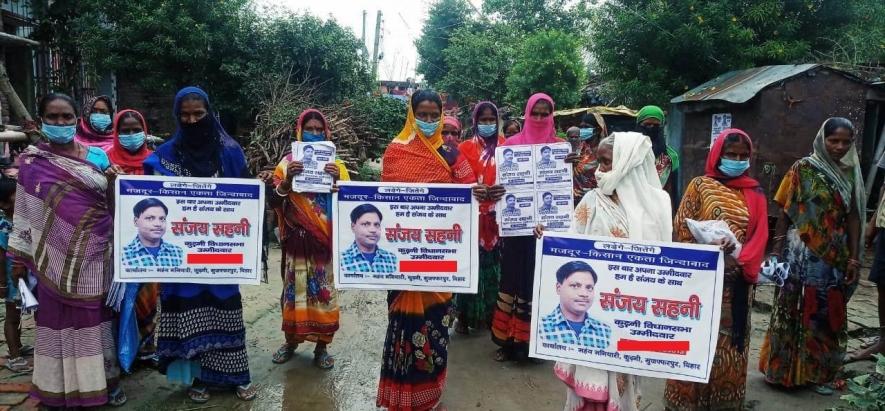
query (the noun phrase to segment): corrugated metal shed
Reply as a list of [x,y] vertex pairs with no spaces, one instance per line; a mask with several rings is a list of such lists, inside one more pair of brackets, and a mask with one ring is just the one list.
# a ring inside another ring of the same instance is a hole
[[799,65],[783,65],[763,66],[749,69],[732,71],[721,75],[671,100],[671,104],[713,100],[719,100],[738,104],[747,102],[765,88],[771,85],[798,75],[820,66],[819,64],[801,64]]

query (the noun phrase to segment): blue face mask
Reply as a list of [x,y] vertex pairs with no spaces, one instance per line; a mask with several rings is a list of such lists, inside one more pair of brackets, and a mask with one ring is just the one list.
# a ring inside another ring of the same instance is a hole
[[43,133],[51,143],[58,144],[66,144],[73,141],[76,130],[76,125],[62,126],[50,125],[43,122],[41,129]]
[[727,176],[732,177],[737,177],[741,175],[749,168],[750,164],[749,160],[743,160],[743,161],[727,159],[728,158],[722,158],[720,161],[719,170]]
[[485,137],[487,138],[493,136],[497,131],[497,124],[479,124],[477,127],[478,133],[481,137]]
[[110,115],[106,114],[94,113],[90,115],[90,122],[94,129],[98,131],[106,131],[110,126],[112,122]]
[[316,134],[311,132],[303,131],[302,134],[302,141],[307,142],[316,142],[325,141],[325,134],[323,133]]
[[120,134],[119,139],[120,143],[127,151],[134,152],[140,149],[144,143],[145,139],[145,132],[136,132],[138,133],[126,134]]
[[425,122],[416,118],[416,123],[418,127],[424,135],[426,137],[430,137],[435,133],[439,126],[439,122]]
[[581,140],[588,140],[592,138],[593,137],[594,129],[593,127],[588,127],[584,128],[579,128],[580,132],[579,136]]

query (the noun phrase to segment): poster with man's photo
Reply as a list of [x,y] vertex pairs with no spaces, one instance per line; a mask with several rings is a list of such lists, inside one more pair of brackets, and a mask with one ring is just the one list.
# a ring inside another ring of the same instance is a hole
[[571,164],[565,162],[565,158],[571,153],[572,149],[571,144],[566,142],[560,143],[532,145],[535,162],[535,190],[550,190],[556,188],[562,188],[571,189],[573,176]]
[[496,156],[497,184],[503,185],[510,191],[532,190],[534,186],[534,168],[535,164],[533,155],[532,146],[528,145],[515,146],[496,147]]
[[536,223],[535,204],[535,194],[532,190],[525,192],[509,192],[505,194],[501,201],[497,203],[496,213],[500,222],[499,229],[504,236],[515,236],[532,235]]
[[573,170],[571,164],[565,162],[565,158],[571,153],[572,148],[568,141],[548,144],[505,146],[496,148],[497,182],[505,188],[506,193],[496,205],[496,212],[500,236],[505,237],[533,235],[534,228],[539,224],[544,225],[545,231],[561,232],[568,231],[574,207],[574,201],[572,192]]
[[556,233],[546,233],[537,243],[529,356],[605,370],[658,378],[665,378],[704,383],[708,382],[718,336],[723,282],[723,262],[720,249],[714,246],[677,243],[638,241],[608,237],[595,237]]
[[336,287],[340,289],[372,289],[476,293],[478,284],[478,225],[479,211],[470,186],[451,184],[422,184],[363,182],[339,182],[338,191],[333,194],[332,214],[333,222],[333,263]]
[[332,176],[325,171],[326,164],[335,162],[336,150],[334,143],[328,141],[314,142],[302,142],[296,141],[292,143],[293,160],[302,162],[303,166],[303,171],[294,177],[292,183],[292,190],[298,192],[315,192],[326,193],[330,192],[334,182]]
[[259,284],[262,276],[261,251],[264,211],[264,186],[259,180],[239,179],[223,179],[125,175],[116,178],[114,230],[115,282],[197,283],[208,284]]
[[564,232],[569,230],[574,210],[573,203],[574,205],[573,193],[571,189],[557,191],[553,190],[540,190],[535,192],[536,216],[536,223],[544,226],[545,231]]

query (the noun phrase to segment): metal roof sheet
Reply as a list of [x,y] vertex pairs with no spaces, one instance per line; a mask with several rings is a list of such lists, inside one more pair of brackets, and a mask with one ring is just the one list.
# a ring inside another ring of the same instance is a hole
[[820,66],[819,64],[802,64],[798,65],[781,65],[763,66],[749,69],[732,71],[721,75],[671,100],[672,104],[711,100],[720,100],[732,103],[743,103],[749,100],[762,90],[770,85],[795,76]]

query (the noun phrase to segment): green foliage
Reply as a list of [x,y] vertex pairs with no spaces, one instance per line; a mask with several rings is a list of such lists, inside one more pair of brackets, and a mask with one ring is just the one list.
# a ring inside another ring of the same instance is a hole
[[555,30],[575,34],[586,30],[589,14],[588,1],[550,0],[484,0],[482,8],[483,12],[500,21],[518,31],[528,33],[538,31]]
[[406,119],[406,107],[403,101],[394,98],[371,96],[353,100],[348,110],[354,117],[365,119],[365,127],[367,133],[377,137],[374,143],[366,146],[366,157],[370,159],[380,158],[389,143],[401,130]]
[[377,165],[366,162],[359,169],[358,173],[359,181],[373,181],[375,182],[380,181],[380,167]]
[[367,63],[360,54],[361,44],[352,32],[331,21],[324,21],[312,16],[282,12],[259,15],[254,11],[249,0],[194,0],[175,2],[163,0],[82,0],[78,2],[54,2],[52,6],[36,10],[38,18],[45,19],[39,34],[61,49],[63,55],[87,62],[94,71],[114,72],[129,79],[135,79],[142,88],[158,94],[171,94],[184,85],[198,85],[207,89],[221,113],[236,120],[251,122],[260,102],[257,90],[262,88],[258,83],[270,73],[307,82],[316,87],[318,103],[339,101],[348,96],[364,94],[372,85]]
[[424,76],[425,81],[431,84],[435,84],[442,79],[448,70],[448,65],[443,52],[449,45],[451,35],[468,22],[468,15],[470,7],[465,0],[439,0],[430,7],[427,20],[422,30],[422,36],[415,42],[419,57],[416,71]]
[[847,384],[850,394],[842,395],[840,398],[851,406],[852,410],[873,411],[885,409],[885,356],[879,354],[875,354],[877,361],[876,369],[874,373],[861,375],[848,380]]
[[[845,28],[858,25],[864,18],[856,13],[864,6],[868,13],[885,8],[880,0],[807,0],[786,2],[779,0],[709,0],[620,0],[605,2],[596,10],[593,20],[594,31],[589,38],[590,49],[595,59],[595,69],[607,84],[607,92],[618,101],[630,105],[661,104],[697,85],[727,71],[761,65],[795,63],[815,61],[815,53],[833,49],[833,41],[846,37]],[[882,12],[875,16],[866,16],[866,21],[877,20],[877,26],[870,32],[879,34],[878,38],[861,36],[858,32],[849,30],[858,39],[867,39],[873,44],[883,45]],[[879,56],[885,50],[884,46],[878,49]]]
[[248,78],[259,78],[260,74],[267,71],[284,73],[290,70],[293,78],[300,79],[309,79],[317,93],[316,98],[321,102],[339,101],[350,96],[363,95],[370,90],[372,81],[370,68],[367,61],[356,54],[362,46],[360,40],[332,20],[325,21],[310,15],[285,14],[275,18],[259,20],[253,27],[257,41],[253,48],[254,60],[249,63]]
[[507,88],[507,101],[517,107],[523,106],[530,95],[537,92],[545,92],[553,98],[558,109],[574,107],[580,100],[580,91],[586,80],[586,72],[578,38],[568,34],[556,31],[543,31],[530,36],[523,41],[516,56],[514,64],[506,80]]
[[438,89],[446,91],[461,101],[474,101],[489,100],[503,103],[506,93],[506,79],[512,66],[519,37],[506,26],[499,24],[490,27],[482,26],[475,28],[466,27],[459,30],[452,36],[450,44],[444,51],[444,56],[448,64],[448,70],[437,84]]

